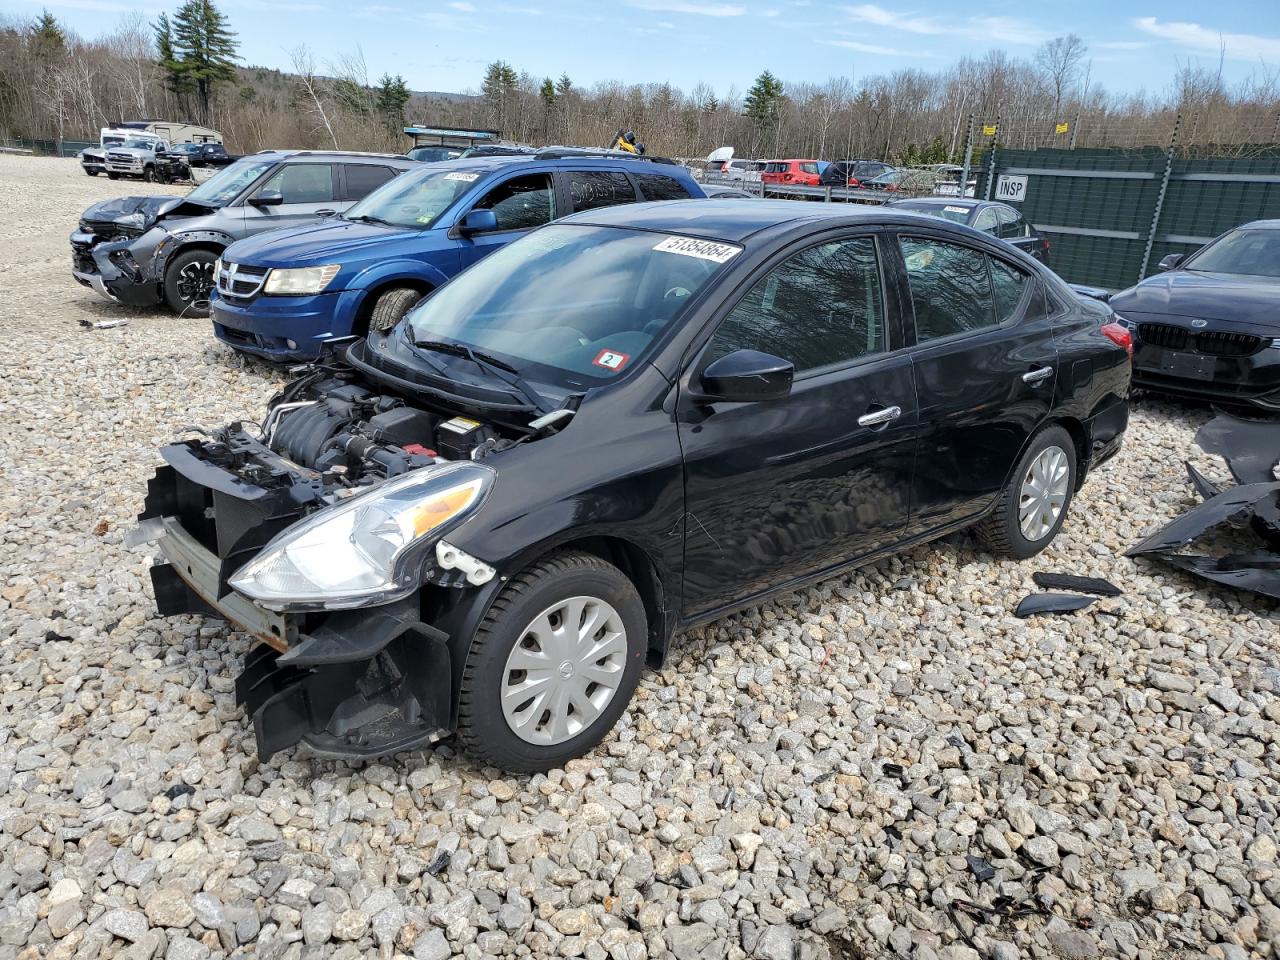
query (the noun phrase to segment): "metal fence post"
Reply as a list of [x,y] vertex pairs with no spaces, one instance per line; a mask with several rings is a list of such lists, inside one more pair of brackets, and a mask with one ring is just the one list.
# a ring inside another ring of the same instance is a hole
[[1166,161],[1158,193],[1139,271],[1135,282],[1140,282],[1146,275],[1149,262],[1171,174],[1179,130],[1183,115],[1179,112],[1175,118],[1175,122],[1166,154]]
[[967,126],[959,195],[963,199],[967,194],[967,184],[971,168],[973,145],[974,114],[970,112]]
[[1001,131],[1001,117],[997,113],[995,134],[992,140],[988,161],[988,181],[985,196],[985,200],[991,200],[993,194],[996,174],[996,161]]

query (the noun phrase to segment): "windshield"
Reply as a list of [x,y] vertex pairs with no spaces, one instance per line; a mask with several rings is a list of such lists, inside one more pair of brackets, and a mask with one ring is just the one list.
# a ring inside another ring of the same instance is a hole
[[946,205],[930,203],[915,203],[907,202],[894,204],[895,207],[948,220],[960,224],[967,224],[970,212],[969,208],[957,205]]
[[1185,268],[1194,271],[1280,278],[1280,230],[1258,230],[1243,229],[1233,231],[1195,255],[1185,264]]
[[415,229],[430,228],[482,175],[478,173],[452,170],[448,167],[433,167],[410,172],[388,182],[351,207],[346,214],[346,219],[357,220],[364,218],[387,225]]
[[277,160],[266,158],[244,158],[226,167],[219,173],[195,188],[187,195],[187,199],[201,202],[220,207],[233,200],[247,186],[276,164]]
[[151,150],[157,145],[157,141],[143,139],[131,138],[124,143],[124,147],[130,149]]
[[458,157],[462,151],[460,149],[441,146],[419,146],[411,149],[407,155],[410,159],[422,162],[433,162],[453,159]]
[[579,225],[554,225],[540,229],[492,254],[440,289],[408,315],[409,334],[413,342],[445,341],[461,343],[501,358],[526,375],[561,386],[582,386],[606,382],[632,368],[721,266],[742,251],[737,245],[619,228]]

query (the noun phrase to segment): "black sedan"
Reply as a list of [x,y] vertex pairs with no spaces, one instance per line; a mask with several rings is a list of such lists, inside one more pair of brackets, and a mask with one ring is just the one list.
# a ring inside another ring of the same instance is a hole
[[1110,304],[1135,334],[1134,383],[1154,391],[1246,404],[1268,411],[1280,411],[1280,220],[1250,222],[1224,234],[1186,258],[1173,253],[1159,263],[1163,272],[1111,297]]
[[391,330],[372,333],[281,391],[259,426],[237,423],[166,447],[142,514],[165,557],[151,573],[161,613],[215,612],[261,640],[235,685],[264,757],[302,741],[319,754],[360,757],[391,753],[454,734],[477,761],[521,772],[559,766],[593,748],[624,713],[644,666],[663,663],[676,631],[958,529],[974,527],[991,551],[1021,559],[1051,543],[1089,470],[1119,448],[1128,418],[1129,336],[1103,303],[1083,301],[1039,263],[978,231],[901,211],[760,200],[691,200],[595,209],[542,228],[492,254],[435,291]]
[[951,197],[924,197],[892,201],[892,206],[930,215],[965,225],[1005,240],[1044,263],[1048,264],[1050,244],[1047,238],[1037,233],[1032,225],[1025,220],[1019,210],[1003,202]]

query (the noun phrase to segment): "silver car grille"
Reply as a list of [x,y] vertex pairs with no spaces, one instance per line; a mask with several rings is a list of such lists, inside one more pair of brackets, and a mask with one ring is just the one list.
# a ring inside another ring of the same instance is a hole
[[261,290],[270,269],[223,261],[216,277],[216,283],[219,293],[224,296],[239,298],[249,298],[254,296]]

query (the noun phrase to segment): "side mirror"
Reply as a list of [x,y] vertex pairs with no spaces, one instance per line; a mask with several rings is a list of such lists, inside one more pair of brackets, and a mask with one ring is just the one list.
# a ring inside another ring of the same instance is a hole
[[459,233],[463,236],[469,236],[475,234],[494,231],[499,229],[495,212],[490,209],[474,209],[466,213],[459,227]]
[[790,361],[755,350],[740,349],[715,360],[704,369],[700,378],[701,388],[708,399],[731,402],[755,402],[782,399],[790,393],[794,375],[794,366]]
[[248,201],[256,207],[277,206],[283,204],[284,200],[282,193],[275,190],[262,190]]
[[1169,254],[1160,260],[1158,264],[1158,270],[1163,271],[1171,270],[1177,267],[1185,258],[1185,254]]

